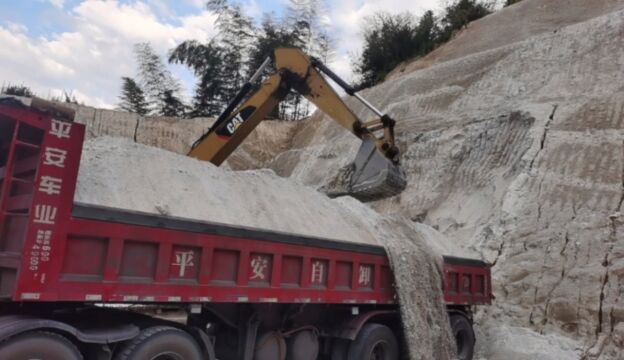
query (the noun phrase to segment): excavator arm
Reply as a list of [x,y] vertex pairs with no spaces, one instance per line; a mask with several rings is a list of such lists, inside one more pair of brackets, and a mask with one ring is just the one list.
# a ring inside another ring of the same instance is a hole
[[[369,200],[395,195],[403,190],[406,184],[405,176],[398,164],[399,152],[394,139],[394,120],[379,111],[356,93],[353,89],[318,60],[310,58],[299,49],[289,48],[280,48],[275,50],[274,59],[268,58],[215,122],[209,131],[194,144],[188,155],[220,165],[232,153],[263,119],[293,90],[301,94],[341,125],[363,141],[355,160],[351,167],[347,193],[360,199]],[[321,72],[331,78],[349,94],[357,98],[376,114],[377,118],[368,122],[362,122],[347,106],[321,74]],[[242,102],[252,88],[253,84],[272,60],[274,61],[277,72],[273,74],[246,100]]]

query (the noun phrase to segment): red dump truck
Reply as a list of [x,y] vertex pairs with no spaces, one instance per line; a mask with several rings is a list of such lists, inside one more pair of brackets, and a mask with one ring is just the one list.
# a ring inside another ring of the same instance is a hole
[[[15,101],[0,101],[0,360],[40,359],[49,360],[105,359],[168,360],[260,360],[373,359],[396,360],[404,353],[399,313],[389,261],[382,247],[141,213],[74,203],[74,194],[85,131],[84,125],[63,120],[53,111],[39,111]],[[490,265],[477,260],[446,257],[444,268],[444,295],[461,358],[471,359],[474,342],[471,315],[472,306],[492,303]]]

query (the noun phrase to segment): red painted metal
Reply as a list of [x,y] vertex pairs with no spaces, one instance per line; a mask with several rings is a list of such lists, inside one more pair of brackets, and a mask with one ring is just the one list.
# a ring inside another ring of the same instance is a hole
[[491,271],[489,266],[482,266],[455,264],[446,262],[444,265],[445,285],[444,290],[445,303],[455,305],[481,305],[490,304],[492,300],[491,285]]
[[[0,238],[0,296],[17,301],[168,302],[240,302],[394,304],[396,299],[392,283],[392,273],[386,255],[363,252],[339,250],[315,246],[260,240],[78,218],[72,216],[73,199],[85,129],[81,124],[62,122],[35,111],[0,105],[0,125],[14,124],[28,131],[16,130],[16,135],[6,142],[9,149],[8,156],[0,166],[5,179],[1,186],[0,203],[4,216],[0,225],[5,229]],[[446,264],[445,269],[446,290],[445,299],[450,304],[482,304],[491,301],[489,267],[461,264]],[[19,199],[12,193],[6,179],[18,168],[25,174],[19,180]],[[23,156],[14,156],[22,148]]]

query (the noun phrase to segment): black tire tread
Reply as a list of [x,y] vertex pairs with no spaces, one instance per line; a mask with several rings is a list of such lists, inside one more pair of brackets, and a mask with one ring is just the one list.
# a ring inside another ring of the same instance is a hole
[[455,330],[459,323],[463,327],[465,326],[469,333],[472,340],[472,344],[469,344],[470,348],[468,352],[468,358],[465,360],[471,360],[474,356],[474,345],[476,341],[476,338],[471,324],[467,317],[461,314],[451,314],[450,319],[451,328],[454,336],[455,336]]
[[21,337],[28,337],[34,335],[38,335],[52,339],[58,341],[66,346],[77,355],[78,360],[83,360],[84,358],[81,352],[78,348],[75,343],[70,340],[66,337],[60,334],[54,332],[41,330],[36,330],[34,331],[28,331],[11,337],[0,343],[0,347],[5,344],[20,338]]
[[167,331],[172,331],[177,332],[185,336],[191,336],[183,331],[177,328],[169,326],[155,326],[146,329],[142,331],[139,335],[132,339],[129,343],[124,346],[122,351],[117,355],[116,354],[115,360],[129,360],[135,349],[145,341],[150,338],[162,332]]
[[392,339],[392,345],[396,350],[398,355],[399,348],[397,340],[392,330],[388,327],[384,325],[376,323],[370,323],[363,326],[358,335],[356,339],[352,342],[347,355],[347,360],[360,360],[355,358],[355,354],[352,354],[351,348],[364,347],[366,345],[363,342],[369,338],[370,334],[379,331],[389,336],[389,339]]

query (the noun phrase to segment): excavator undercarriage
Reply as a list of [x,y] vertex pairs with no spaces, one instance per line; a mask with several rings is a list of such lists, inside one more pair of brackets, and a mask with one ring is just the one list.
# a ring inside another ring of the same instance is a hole
[[[362,200],[371,200],[393,196],[401,192],[406,187],[406,177],[399,165],[399,151],[395,143],[394,132],[395,121],[387,115],[382,113],[362,97],[350,86],[318,60],[307,56],[301,50],[292,48],[280,48],[275,50],[274,56],[266,60],[218,118],[209,131],[194,144],[188,155],[220,165],[232,153],[263,119],[293,90],[301,94],[326,114],[363,141],[350,170],[346,188],[343,194],[348,194]],[[375,114],[376,118],[371,121],[363,122],[354,114],[320,73],[327,76],[344,89],[346,93],[356,98]],[[249,96],[254,84],[272,61],[277,71],[266,79],[257,91]]]

